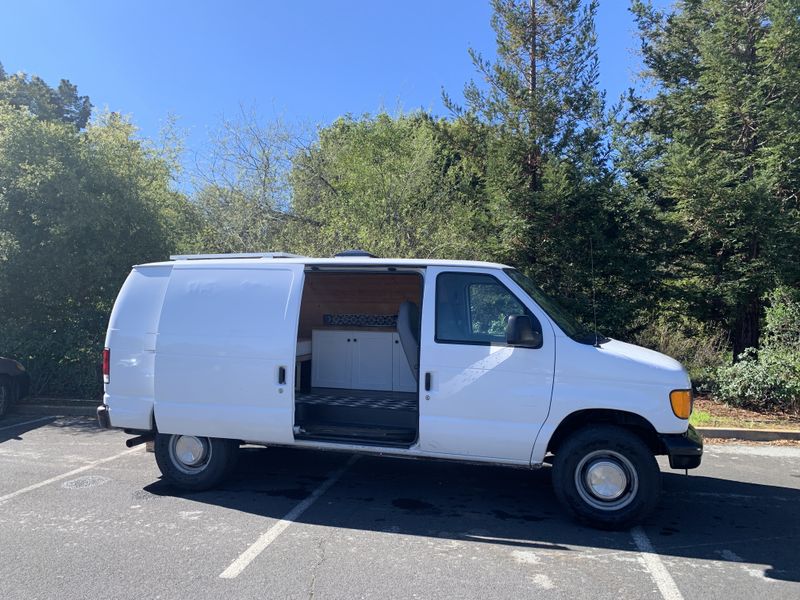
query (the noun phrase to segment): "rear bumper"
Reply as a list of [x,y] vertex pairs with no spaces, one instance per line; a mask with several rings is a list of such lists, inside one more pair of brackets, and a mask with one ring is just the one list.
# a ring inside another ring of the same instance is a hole
[[669,458],[670,467],[674,469],[692,469],[696,468],[701,464],[703,449],[703,440],[699,433],[690,424],[687,430],[684,434],[661,434],[660,437]]
[[98,423],[100,427],[106,429],[110,429],[111,427],[110,417],[108,407],[104,404],[97,407],[97,417]]

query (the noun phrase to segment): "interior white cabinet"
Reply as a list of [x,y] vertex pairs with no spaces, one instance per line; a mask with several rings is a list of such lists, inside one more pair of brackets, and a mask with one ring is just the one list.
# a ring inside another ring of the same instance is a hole
[[398,334],[393,332],[378,332],[358,330],[312,330],[312,386],[317,387],[393,391],[416,391],[417,385],[400,343]]
[[393,370],[391,333],[381,332],[353,332],[352,343],[352,388],[363,390],[392,390]]
[[346,332],[336,331],[313,330],[312,335],[312,386],[319,387],[342,388],[350,388],[352,381],[352,364],[353,360],[352,346],[350,342],[350,336],[341,335]]

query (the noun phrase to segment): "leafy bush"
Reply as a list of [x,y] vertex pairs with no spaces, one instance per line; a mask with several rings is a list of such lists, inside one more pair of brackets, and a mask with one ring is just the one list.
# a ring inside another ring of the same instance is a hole
[[800,412],[800,293],[786,288],[778,288],[769,297],[769,306],[766,311],[765,326],[762,349],[749,348],[739,356],[739,361],[733,365],[719,368],[716,373],[717,393],[721,399],[733,405],[758,409],[776,409],[789,412]]
[[104,323],[91,327],[84,323],[73,322],[57,324],[51,327],[44,324],[22,324],[11,322],[5,322],[0,325],[0,346],[2,354],[16,359],[23,363],[31,377],[30,394],[34,396],[98,399],[102,397],[101,351],[104,333]]

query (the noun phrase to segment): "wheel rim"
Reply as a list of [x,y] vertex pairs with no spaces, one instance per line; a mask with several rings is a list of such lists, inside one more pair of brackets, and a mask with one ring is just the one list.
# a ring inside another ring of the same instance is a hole
[[194,436],[173,435],[170,439],[169,448],[170,457],[175,467],[184,473],[189,474],[196,474],[204,470],[210,461],[212,450],[208,438],[202,438]]
[[634,500],[638,492],[639,482],[637,472],[630,460],[620,453],[609,450],[599,450],[587,454],[578,464],[575,471],[575,482],[577,490],[582,500],[594,508],[605,511],[612,511],[624,508]]

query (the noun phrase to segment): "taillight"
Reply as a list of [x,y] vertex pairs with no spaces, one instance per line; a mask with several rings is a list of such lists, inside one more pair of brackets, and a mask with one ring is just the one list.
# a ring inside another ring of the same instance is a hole
[[102,369],[104,385],[110,382],[110,348],[104,348],[102,354]]

